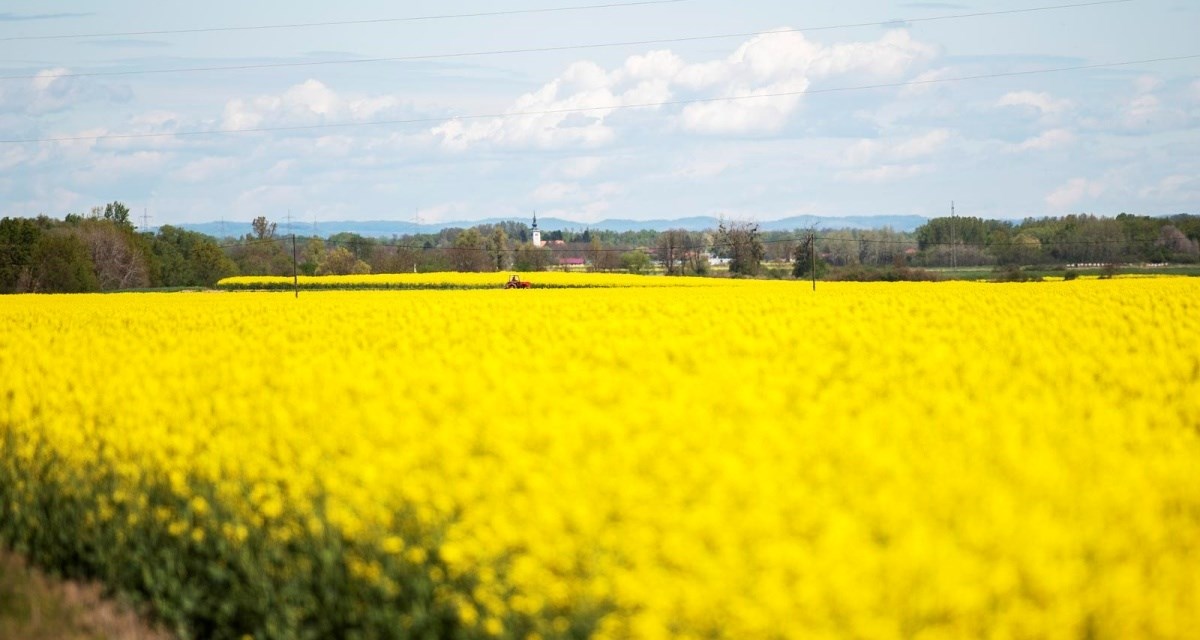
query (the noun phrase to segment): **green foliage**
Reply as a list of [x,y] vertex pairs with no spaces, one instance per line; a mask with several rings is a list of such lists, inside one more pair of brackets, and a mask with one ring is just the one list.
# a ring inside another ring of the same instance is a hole
[[370,265],[359,259],[348,249],[344,247],[337,247],[332,250],[324,252],[316,269],[316,275],[343,275],[366,274],[370,273],[371,269]]
[[114,224],[131,229],[134,228],[130,219],[130,212],[128,207],[119,201],[115,201],[104,206],[103,219]]
[[994,281],[999,282],[1034,282],[1041,281],[1043,278],[1014,264],[1010,264],[997,269]]
[[237,266],[224,253],[210,236],[167,225],[160,228],[157,234],[150,239],[151,250],[155,260],[154,282],[157,286],[170,287],[193,286],[213,286],[219,279],[237,274]]
[[6,217],[0,220],[0,293],[13,293],[27,288],[31,275],[31,264],[33,250],[42,232],[38,225],[32,220]]
[[820,278],[824,276],[827,270],[828,266],[824,259],[818,255],[814,256],[815,243],[813,238],[808,238],[794,249],[792,257],[793,263],[792,275],[797,278],[804,279],[809,279],[813,277],[814,264],[816,272],[815,278]]
[[889,282],[918,281],[929,282],[938,281],[942,279],[937,273],[923,269],[897,265],[887,268],[883,268],[861,265],[846,267],[834,267],[825,275],[825,279],[835,281],[870,282]]
[[553,254],[547,249],[527,244],[517,245],[513,258],[513,267],[515,270],[528,272],[535,271],[545,271],[553,262]]
[[87,248],[77,236],[64,231],[57,231],[41,235],[33,247],[30,258],[31,270],[31,290],[37,292],[50,292],[73,293],[99,291],[100,283]]
[[639,250],[635,250],[621,254],[621,260],[622,268],[633,274],[642,274],[648,272],[651,266],[651,261],[650,257],[646,252]]

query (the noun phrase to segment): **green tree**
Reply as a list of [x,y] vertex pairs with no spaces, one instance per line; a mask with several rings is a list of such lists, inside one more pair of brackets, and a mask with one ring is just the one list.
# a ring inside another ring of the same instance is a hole
[[642,274],[648,272],[651,267],[651,258],[645,251],[639,250],[634,250],[622,254],[621,259],[622,267],[632,274]]
[[27,288],[32,275],[30,269],[34,247],[43,233],[33,220],[6,217],[0,220],[0,293],[13,293]]
[[471,228],[462,231],[456,236],[449,251],[450,260],[455,271],[464,272],[479,272],[493,270],[492,258],[488,251],[488,242],[477,228]]
[[63,231],[57,231],[41,235],[34,247],[31,256],[31,290],[38,292],[78,293],[96,291],[100,289],[100,283],[96,275],[88,249],[82,240],[73,234]]
[[103,219],[115,224],[132,229],[133,226],[130,220],[130,211],[128,207],[119,201],[115,201],[104,206]]
[[370,265],[364,261],[357,259],[351,251],[345,247],[337,247],[324,253],[316,270],[316,275],[339,275],[368,274],[371,270]]
[[820,255],[814,255],[815,248],[815,235],[809,235],[794,248],[792,256],[793,264],[792,273],[794,277],[803,279],[812,277],[814,265],[816,269],[816,277],[821,278],[827,270],[827,265]]
[[489,247],[496,271],[501,271],[507,268],[509,250],[507,234],[502,225],[497,225],[493,231],[490,241]]
[[273,239],[276,234],[277,224],[268,220],[265,216],[258,216],[252,222],[252,239],[262,241]]
[[528,244],[518,245],[514,253],[514,260],[513,265],[514,269],[521,271],[544,271],[553,263],[553,255],[550,250],[542,247],[538,247]]

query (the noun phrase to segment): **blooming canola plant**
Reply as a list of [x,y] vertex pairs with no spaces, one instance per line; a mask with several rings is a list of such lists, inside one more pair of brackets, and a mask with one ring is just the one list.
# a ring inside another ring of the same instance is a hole
[[468,637],[729,638],[1188,637],[1200,621],[1200,279],[1148,279],[1000,285],[971,283],[822,284],[816,293],[797,283],[690,279],[689,285],[505,291],[495,290],[196,293],[8,297],[0,307],[0,540],[47,567],[93,576],[146,601],[184,637]]

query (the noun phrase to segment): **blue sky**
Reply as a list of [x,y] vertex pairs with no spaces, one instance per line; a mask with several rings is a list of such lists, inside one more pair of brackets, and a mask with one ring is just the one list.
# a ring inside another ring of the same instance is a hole
[[[286,29],[42,39],[23,37],[379,19],[597,4],[595,0],[372,2],[179,3],[6,0],[0,17],[0,139],[15,140],[319,125],[310,130],[0,144],[0,215],[64,215],[117,199],[151,215],[151,225],[294,215],[298,220],[375,219],[438,221],[543,215],[578,220],[675,218],[698,215],[767,220],[795,215],[944,214],[954,199],[960,214],[1007,218],[1075,213],[1200,213],[1200,58],[1045,74],[846,91],[834,89],[1199,54],[1200,1],[1144,0],[1017,14],[931,21],[924,18],[1065,4],[1070,0],[943,2],[803,2],[700,0],[574,11]],[[62,77],[77,74],[416,56],[678,38],[736,33],[755,35],[683,42],[435,59],[218,71]],[[770,34],[777,30],[887,21],[888,25]],[[548,111],[559,113],[454,120],[452,116]],[[631,105],[763,95],[768,97],[641,107]],[[382,120],[422,120],[412,124],[320,127]]]

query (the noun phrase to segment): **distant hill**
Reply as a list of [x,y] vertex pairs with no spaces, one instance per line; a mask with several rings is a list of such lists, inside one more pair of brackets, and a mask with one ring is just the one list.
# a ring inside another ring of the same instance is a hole
[[[314,224],[295,222],[293,229],[298,235],[327,237],[339,233],[354,233],[368,237],[385,237],[438,232],[447,228],[466,228],[481,224],[494,224],[515,218],[491,218],[477,221],[457,221],[422,224],[404,221],[320,221]],[[928,220],[924,217],[911,215],[867,215],[842,217],[818,216],[800,216],[771,221],[760,221],[760,229],[764,231],[786,231],[816,227],[820,229],[876,229],[888,227],[896,231],[911,232]],[[649,230],[660,231],[679,228],[695,231],[718,228],[719,219],[710,215],[669,220],[635,220],[613,219],[592,223],[584,223],[556,218],[539,218],[539,227],[546,231],[563,230],[581,231],[587,229],[621,232]],[[240,237],[251,232],[250,223],[207,222],[176,225],[184,228],[216,237]],[[278,233],[289,233],[284,223],[279,223]],[[529,219],[514,219],[519,222],[529,223]]]

